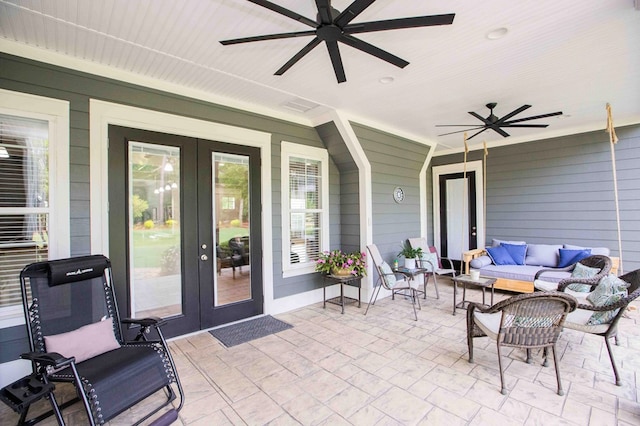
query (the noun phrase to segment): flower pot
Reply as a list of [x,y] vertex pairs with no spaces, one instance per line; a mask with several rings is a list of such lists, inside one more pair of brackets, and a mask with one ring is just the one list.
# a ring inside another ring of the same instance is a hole
[[414,258],[410,258],[412,259],[405,258],[404,264],[405,268],[410,269],[415,269],[416,267],[416,259]]
[[350,268],[333,268],[331,274],[337,276],[348,276],[352,275],[352,269]]

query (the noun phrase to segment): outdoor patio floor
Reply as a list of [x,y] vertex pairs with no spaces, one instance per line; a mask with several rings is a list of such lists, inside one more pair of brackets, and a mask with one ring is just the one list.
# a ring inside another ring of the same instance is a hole
[[[186,403],[179,415],[178,425],[415,425],[640,425],[640,335],[638,309],[630,310],[620,322],[620,346],[613,347],[624,381],[623,387],[616,386],[603,338],[565,329],[557,345],[565,396],[557,396],[554,366],[541,367],[541,352],[535,353],[534,364],[525,364],[523,350],[503,351],[508,395],[501,395],[495,344],[487,338],[475,339],[475,364],[468,363],[466,336],[466,312],[461,310],[456,316],[451,316],[452,286],[447,280],[440,280],[440,300],[433,299],[433,286],[415,322],[409,300],[401,298],[379,300],[364,317],[366,302],[360,309],[351,304],[341,316],[339,306],[316,304],[275,317],[294,325],[292,329],[231,348],[225,348],[207,332],[172,340],[171,345],[186,395]],[[65,414],[69,424],[86,424],[84,414],[77,404]],[[140,406],[113,419],[109,425],[129,425]],[[3,405],[0,411],[0,424],[15,424],[18,416]],[[474,291],[469,298],[479,300],[479,291]],[[498,300],[511,295],[504,293],[496,294]],[[41,424],[55,425],[53,418]]]

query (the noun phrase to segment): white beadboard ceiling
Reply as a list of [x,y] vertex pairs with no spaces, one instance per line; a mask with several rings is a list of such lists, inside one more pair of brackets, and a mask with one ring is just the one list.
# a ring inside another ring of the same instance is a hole
[[[364,33],[356,36],[411,63],[404,70],[340,43],[347,81],[338,85],[326,48],[320,45],[280,77],[273,73],[312,39],[304,37],[222,46],[220,40],[310,29],[310,27],[244,0],[0,0],[0,47],[3,51],[93,72],[312,125],[321,124],[333,109],[350,119],[426,143],[436,144],[439,154],[462,149],[463,133],[446,136],[437,135],[465,128],[435,128],[436,124],[480,124],[468,111],[488,116],[487,102],[498,102],[495,114],[500,117],[527,103],[533,107],[513,118],[563,111],[563,115],[529,122],[535,124],[550,124],[546,129],[506,129],[512,136],[506,139],[490,130],[469,141],[470,148],[522,142],[606,128],[606,103],[612,104],[615,126],[640,123],[640,6],[634,6],[634,0],[483,0],[377,0],[352,22],[361,22],[437,14],[456,13],[453,25]],[[315,20],[315,0],[272,0],[272,2]],[[485,37],[490,31],[503,27],[509,29],[506,36],[495,41]],[[340,11],[347,7],[352,0],[334,0],[331,5]],[[307,107],[303,113],[287,106],[290,102]],[[393,83],[381,84],[382,77],[393,77]]]

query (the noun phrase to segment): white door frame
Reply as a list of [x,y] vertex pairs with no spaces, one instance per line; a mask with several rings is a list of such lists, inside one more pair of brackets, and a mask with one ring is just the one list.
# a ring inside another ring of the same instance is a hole
[[[464,163],[458,163],[439,166],[434,166],[432,170],[433,200],[433,214],[434,222],[433,226],[434,234],[434,244],[437,248],[441,246],[440,224],[441,223],[440,212],[440,190],[439,179],[441,175],[445,175],[457,173],[463,173],[465,170]],[[485,247],[485,231],[484,210],[483,165],[482,161],[478,160],[476,161],[467,162],[466,169],[467,172],[475,172],[476,178],[476,208],[477,230],[477,241],[478,247]]]

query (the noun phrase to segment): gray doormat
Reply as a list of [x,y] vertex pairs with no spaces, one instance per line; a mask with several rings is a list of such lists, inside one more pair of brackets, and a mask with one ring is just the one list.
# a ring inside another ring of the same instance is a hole
[[293,327],[292,325],[269,316],[265,316],[209,331],[210,333],[227,347],[235,346],[246,342],[273,334]]

